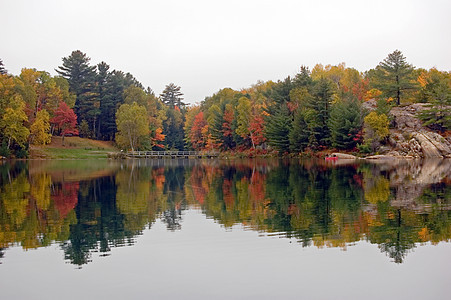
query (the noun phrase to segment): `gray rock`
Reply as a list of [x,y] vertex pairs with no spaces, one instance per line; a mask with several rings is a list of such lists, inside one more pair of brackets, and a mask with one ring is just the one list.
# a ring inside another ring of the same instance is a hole
[[415,140],[417,141],[421,148],[421,151],[423,155],[423,157],[428,158],[442,158],[443,156],[441,153],[433,143],[429,140],[427,136],[422,133],[417,132],[413,134]]
[[381,159],[387,160],[385,159],[390,160],[394,159],[394,157],[389,155],[374,155],[370,156],[364,158],[366,159],[375,160],[383,160]]
[[353,155],[341,153],[332,153],[331,156],[333,157],[337,157],[339,159],[357,159],[359,158]]
[[422,129],[422,124],[420,120],[416,117],[414,112],[407,107],[394,107],[390,112],[391,117],[392,115],[394,126],[395,124],[395,129],[405,132],[417,131]]
[[362,108],[370,112],[376,110],[377,106],[377,101],[375,99],[371,99],[362,103]]
[[421,120],[417,117],[419,112],[429,109],[428,105],[423,103],[417,103],[407,106],[400,107],[402,106],[392,108],[390,114],[393,120],[392,125],[393,123],[394,128],[390,129],[387,146],[392,147],[389,150],[383,149],[382,153],[388,152],[391,156],[393,151],[396,151],[399,155],[404,156],[408,155],[413,157],[436,158],[451,157],[451,136],[446,138],[437,133],[430,130],[423,126]]

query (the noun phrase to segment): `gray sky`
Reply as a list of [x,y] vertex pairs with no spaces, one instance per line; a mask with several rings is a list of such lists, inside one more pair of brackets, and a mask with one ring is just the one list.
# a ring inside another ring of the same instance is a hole
[[89,56],[93,65],[105,60],[112,68],[130,72],[145,86],[150,86],[158,95],[170,81],[180,86],[187,102],[196,103],[225,87],[237,89],[246,88],[260,80],[277,80],[296,73],[301,65],[312,67],[317,63],[334,65],[344,61],[347,66],[363,71],[373,68],[390,53],[397,49],[401,50],[409,62],[417,67],[429,68],[436,67],[440,70],[451,71],[451,0],[410,1],[404,0],[339,0],[300,1],[278,0],[239,1],[189,0],[142,1],[138,0],[79,0],[75,1],[55,0],[32,1],[20,0],[0,0],[2,31],[0,38],[0,56],[9,72],[17,76],[24,67],[47,71],[55,75],[54,71],[73,50],[81,50]]

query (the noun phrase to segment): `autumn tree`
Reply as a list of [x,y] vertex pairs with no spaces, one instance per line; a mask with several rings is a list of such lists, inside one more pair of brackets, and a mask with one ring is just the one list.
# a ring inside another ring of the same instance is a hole
[[16,82],[16,90],[23,98],[26,104],[25,112],[27,113],[29,123],[33,123],[34,119],[39,111],[45,109],[51,117],[54,115],[54,111],[59,107],[59,103],[63,101],[67,103],[69,107],[73,107],[75,100],[75,95],[69,92],[69,88],[67,80],[61,77],[52,77],[48,72],[42,71],[38,71],[35,69],[23,68]]
[[146,140],[151,144],[145,142],[141,145],[145,148],[156,150],[164,147],[163,144],[166,134],[163,134],[163,121],[166,120],[166,114],[167,108],[165,108],[161,101],[157,98],[151,89],[149,87],[146,92],[140,87],[132,85],[124,90],[124,102],[127,104],[131,104],[135,102],[139,105],[145,107],[146,109],[149,126],[149,133],[150,139]]
[[236,131],[240,136],[246,140],[250,141],[252,148],[254,148],[266,140],[263,134],[264,126],[264,122],[263,111],[260,109],[258,109],[258,105],[252,105],[251,100],[245,97],[241,97],[238,101],[237,112],[237,127]]
[[149,125],[147,116],[147,112],[144,106],[141,106],[134,102],[131,104],[124,104],[120,106],[116,114],[116,119],[117,127],[118,131],[116,135],[116,142],[121,148],[134,150],[140,147],[140,139],[148,136],[149,130]]
[[190,132],[188,133],[191,144],[194,150],[203,150],[207,146],[208,140],[208,124],[206,120],[202,111],[200,111],[195,117]]
[[[238,101],[237,112],[237,122],[238,128],[237,126],[236,132],[242,137],[246,139],[250,139],[252,143],[253,143],[252,138],[251,140],[250,122],[252,115],[252,105],[249,99],[245,97],[241,97]],[[254,144],[252,144],[252,147],[255,148]]]
[[20,95],[15,95],[11,100],[10,104],[6,108],[3,115],[0,120],[0,130],[4,139],[6,140],[7,144],[7,149],[11,149],[12,144],[13,142],[17,143],[20,147],[24,147],[26,143],[30,133],[29,129],[25,127],[24,123],[27,121],[27,117],[24,111],[25,104]]
[[50,143],[51,139],[50,128],[50,118],[49,113],[45,110],[40,110],[37,114],[34,122],[31,126],[30,128],[31,136],[31,143],[33,144],[40,145],[44,145]]
[[200,107],[199,105],[195,105],[195,106],[188,107],[187,111],[185,115],[185,120],[184,127],[185,137],[184,139],[186,148],[189,149],[193,149],[193,147],[190,134],[194,121],[195,118],[200,111]]
[[64,146],[64,140],[65,136],[71,134],[78,135],[77,122],[77,117],[73,110],[69,108],[65,102],[61,102],[58,108],[55,112],[54,117],[50,121],[54,126],[60,133],[62,137],[62,142]]
[[365,145],[364,143],[365,148],[360,148],[366,151],[375,151],[378,146],[383,139],[389,135],[389,122],[388,117],[384,114],[379,114],[374,111],[367,115],[364,119],[364,139]]
[[413,79],[413,73],[414,67],[406,62],[406,59],[399,50],[396,50],[387,56],[375,69],[373,81],[373,86],[381,90],[387,98],[391,97],[395,99],[398,106],[400,104],[404,93],[409,90],[415,87]]
[[39,88],[40,84],[39,80],[42,73],[35,69],[23,68],[19,77],[21,81],[16,81],[16,88],[18,92],[22,97],[26,105],[25,110],[28,118],[30,119],[34,118],[34,116],[38,109],[42,109],[42,104],[38,101],[43,98],[38,97]]

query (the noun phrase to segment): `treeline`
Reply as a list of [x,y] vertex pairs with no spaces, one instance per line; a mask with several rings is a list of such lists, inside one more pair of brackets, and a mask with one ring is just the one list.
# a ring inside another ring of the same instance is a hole
[[[400,51],[394,51],[375,68],[363,73],[351,68],[347,68],[344,63],[336,66],[318,64],[311,70],[303,66],[297,75],[275,82],[259,82],[249,88],[238,91],[226,88],[207,98],[199,105],[190,108],[187,113],[185,127],[187,146],[196,150],[209,149],[233,150],[262,149],[269,148],[280,153],[296,153],[309,150],[316,151],[332,147],[337,149],[367,152],[375,151],[389,134],[390,117],[389,113],[391,106],[418,102],[427,103],[432,108],[422,115],[425,125],[442,132],[449,130],[451,123],[450,109],[451,101],[451,76],[449,72],[441,72],[434,68],[429,70],[415,68],[408,63]],[[370,100],[377,102],[376,110],[370,113],[362,108],[362,104]]]
[[[362,73],[352,68],[347,68],[344,63],[335,66],[318,64],[311,70],[303,65],[297,75],[277,81],[259,82],[246,89],[236,90],[225,88],[204,99],[200,104],[188,107],[184,102],[181,88],[171,82],[158,97],[150,88],[146,88],[131,74],[116,70],[110,71],[109,65],[104,62],[92,66],[88,56],[80,51],[73,51],[56,70],[59,75],[52,77],[48,72],[24,68],[19,76],[8,75],[0,59],[0,126],[1,156],[27,156],[28,144],[47,144],[52,135],[78,134],[83,137],[106,140],[115,140],[118,146],[127,150],[154,150],[175,149],[237,151],[274,151],[280,153],[296,153],[306,151],[317,151],[330,148],[374,153],[389,135],[390,118],[389,111],[392,106],[420,102],[431,107],[420,116],[427,127],[445,133],[451,126],[451,74],[434,68],[427,70],[413,67],[397,49],[371,70]],[[361,107],[368,100],[377,102],[377,108],[370,113]]]
[[63,63],[56,70],[59,76],[51,76],[48,72],[24,68],[19,76],[9,75],[0,59],[0,156],[27,157],[30,144],[44,145],[50,142],[53,134],[63,136],[71,135],[104,140],[115,140],[119,147],[126,149],[145,149],[184,148],[183,129],[185,105],[179,87],[170,83],[158,98],[150,88],[145,88],[133,75],[117,70],[110,70],[108,63],[102,62],[94,66],[90,64],[90,58],[84,53],[77,50],[62,59]]

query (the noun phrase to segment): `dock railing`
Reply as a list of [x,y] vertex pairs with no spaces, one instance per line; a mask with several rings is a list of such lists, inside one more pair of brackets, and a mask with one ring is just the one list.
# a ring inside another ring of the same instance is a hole
[[126,153],[126,156],[130,158],[211,158],[220,156],[218,152],[208,152],[188,151],[131,151]]

